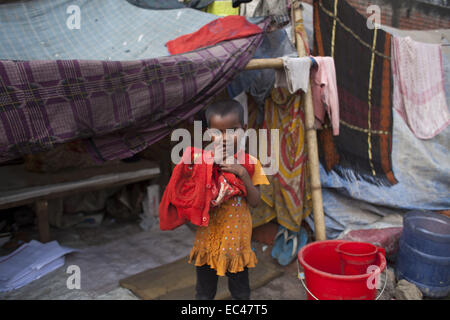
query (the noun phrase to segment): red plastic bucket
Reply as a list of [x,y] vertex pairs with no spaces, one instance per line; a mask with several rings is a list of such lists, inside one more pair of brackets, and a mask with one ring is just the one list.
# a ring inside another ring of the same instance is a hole
[[341,274],[346,275],[351,275],[366,274],[369,266],[374,265],[377,257],[377,253],[380,252],[385,256],[385,250],[370,243],[360,242],[348,242],[346,243],[341,243],[337,245],[336,250],[340,256],[341,270]]
[[341,240],[327,240],[310,243],[302,248],[298,254],[298,262],[304,267],[305,283],[305,287],[308,292],[308,300],[374,300],[378,291],[374,284],[386,267],[386,260],[384,256],[381,252],[377,252],[374,264],[374,272],[356,275],[341,275],[341,258],[336,249],[339,244],[352,242]]

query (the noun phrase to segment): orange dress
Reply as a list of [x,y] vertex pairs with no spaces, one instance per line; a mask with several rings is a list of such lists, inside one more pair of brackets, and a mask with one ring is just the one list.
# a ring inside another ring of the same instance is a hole
[[[207,227],[198,227],[193,247],[190,253],[189,263],[193,263],[197,266],[201,266],[206,264],[216,271],[218,276],[224,276],[226,272],[234,273],[243,271],[245,267],[255,267],[257,260],[256,256],[251,247],[252,223],[251,215],[245,197],[240,196],[236,196],[215,207],[211,207],[209,214],[210,220]],[[270,184],[259,161],[256,158],[255,169],[252,179],[253,185]]]

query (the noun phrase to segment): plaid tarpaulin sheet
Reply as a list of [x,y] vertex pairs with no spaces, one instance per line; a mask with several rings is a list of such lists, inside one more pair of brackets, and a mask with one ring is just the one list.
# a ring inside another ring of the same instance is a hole
[[[262,33],[251,37],[224,42],[215,46],[180,55],[130,61],[70,60],[20,61],[0,60],[0,162],[20,157],[27,154],[48,150],[55,145],[81,138],[86,140],[88,150],[100,160],[107,160],[127,158],[140,151],[170,133],[171,128],[199,111],[245,67],[262,40]],[[260,25],[264,30],[269,20]]]
[[314,0],[314,56],[332,56],[335,61],[340,110],[340,136],[332,137],[331,127],[319,132],[319,137],[321,161],[327,170],[333,170],[349,180],[362,179],[378,185],[392,185],[398,183],[392,170],[391,156],[392,138],[392,90],[391,57],[391,35],[377,28],[369,29],[365,18],[344,0]]

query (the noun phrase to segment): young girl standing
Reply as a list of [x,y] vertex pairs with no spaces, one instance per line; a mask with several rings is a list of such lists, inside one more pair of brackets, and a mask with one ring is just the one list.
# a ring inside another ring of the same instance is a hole
[[[211,207],[209,214],[209,223],[207,227],[198,227],[193,248],[190,254],[189,263],[194,263],[196,267],[197,278],[196,291],[196,299],[203,300],[214,299],[217,290],[218,276],[227,276],[229,289],[233,299],[242,300],[250,300],[250,291],[248,269],[256,266],[257,260],[256,256],[251,247],[252,221],[249,206],[257,206],[260,201],[260,194],[258,185],[269,183],[258,160],[252,157],[254,161],[254,170],[252,177],[240,163],[227,164],[222,161],[217,161],[221,170],[235,174],[244,183],[247,193],[246,197],[236,196],[227,200],[217,207]],[[234,144],[234,150],[238,150],[239,141],[237,134],[227,134],[227,130],[247,129],[243,119],[243,108],[237,101],[231,100],[216,103],[208,107],[206,113],[207,127],[221,133],[219,148],[225,149],[227,145]]]

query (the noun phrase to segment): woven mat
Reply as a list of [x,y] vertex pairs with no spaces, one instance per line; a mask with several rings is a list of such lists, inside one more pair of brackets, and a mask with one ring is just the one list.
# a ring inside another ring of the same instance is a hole
[[[185,257],[172,263],[144,271],[135,275],[125,278],[120,281],[121,286],[130,290],[137,296],[144,300],[191,300],[195,299],[195,286],[196,280],[195,267],[187,262],[189,257]],[[261,259],[255,268],[249,268],[250,287],[253,290],[260,287],[283,274],[283,269],[268,261],[264,261]],[[219,300],[232,299],[228,289],[227,277],[219,277],[217,293],[215,299]]]

